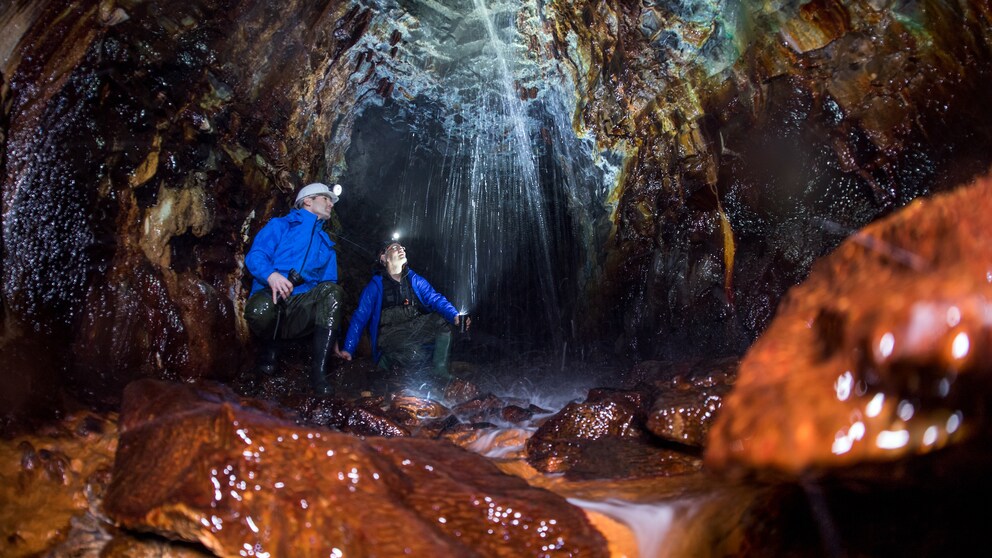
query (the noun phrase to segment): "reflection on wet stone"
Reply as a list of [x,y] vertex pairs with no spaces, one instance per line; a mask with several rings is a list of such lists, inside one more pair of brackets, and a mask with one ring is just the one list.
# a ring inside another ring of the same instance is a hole
[[398,438],[361,439],[332,431],[303,428],[242,406],[233,392],[142,380],[128,387],[121,422],[121,441],[105,503],[108,514],[123,525],[199,542],[219,555],[237,555],[242,546],[285,556],[313,553],[376,554],[463,555],[481,552],[491,555],[535,555],[552,550],[563,555],[604,555],[604,541],[579,512],[553,493],[527,486],[522,480],[501,474],[483,458],[443,442]]

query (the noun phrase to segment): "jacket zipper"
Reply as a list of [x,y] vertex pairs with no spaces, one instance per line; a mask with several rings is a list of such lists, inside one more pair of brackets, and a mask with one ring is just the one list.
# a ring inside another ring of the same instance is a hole
[[320,220],[318,218],[315,222],[312,228],[311,235],[309,239],[308,245],[300,268],[300,276],[302,277],[305,271],[305,266],[315,233]]

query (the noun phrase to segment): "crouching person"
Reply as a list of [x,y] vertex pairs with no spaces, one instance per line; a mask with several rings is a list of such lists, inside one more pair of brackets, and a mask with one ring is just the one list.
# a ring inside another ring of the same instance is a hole
[[334,243],[322,227],[340,197],[341,185],[330,188],[325,184],[315,183],[302,188],[297,195],[294,208],[285,216],[273,218],[258,232],[245,259],[245,264],[253,279],[252,286],[245,310],[245,317],[250,328],[261,344],[256,368],[263,376],[275,373],[279,341],[312,337],[311,387],[318,395],[329,395],[334,392],[328,377],[336,368],[332,356],[336,352],[342,312],[343,290],[338,284],[337,258]]
[[459,314],[455,307],[431,286],[427,280],[408,268],[405,247],[392,240],[383,245],[378,254],[380,268],[362,292],[358,305],[349,322],[349,326],[341,356],[350,361],[364,330],[368,328],[374,360],[384,369],[414,371],[427,368],[431,374],[431,380],[443,385],[450,381],[449,362],[452,339],[452,325],[459,326],[461,318],[466,320],[466,329],[471,321]]

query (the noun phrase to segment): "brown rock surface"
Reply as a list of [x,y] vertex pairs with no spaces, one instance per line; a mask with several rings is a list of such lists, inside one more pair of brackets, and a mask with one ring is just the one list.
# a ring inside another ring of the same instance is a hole
[[548,2],[555,55],[574,75],[579,100],[573,125],[595,137],[598,144],[625,153],[623,176],[608,198],[612,228],[598,259],[600,276],[587,289],[591,311],[582,313],[590,330],[623,331],[623,347],[639,358],[676,359],[714,355],[739,355],[767,326],[784,292],[807,277],[811,264],[841,241],[823,222],[850,232],[919,196],[949,188],[989,166],[989,112],[985,85],[991,70],[989,10],[982,2],[884,2],[875,0],[741,1],[731,10],[714,3],[569,1]]
[[808,280],[790,291],[768,331],[756,342],[741,364],[738,380],[710,434],[705,461],[714,468],[768,468],[797,473],[813,468],[888,461],[929,452],[989,434],[987,399],[992,385],[992,237],[988,217],[992,209],[992,178],[982,178],[972,185],[926,200],[917,200],[899,212],[856,233],[817,264]]
[[283,556],[333,555],[502,556],[558,555],[605,556],[605,542],[578,510],[553,493],[529,487],[523,480],[502,474],[485,459],[445,442],[407,438],[363,440],[327,430],[306,429],[243,406],[230,391],[142,379],[130,385],[125,393],[120,444],[104,509],[124,527],[153,531],[202,544],[220,556],[239,556],[246,551]]
[[658,395],[651,407],[646,422],[647,429],[660,438],[695,447],[704,447],[706,437],[726,395],[731,389],[736,378],[737,358],[705,361],[697,363],[684,372],[676,375],[666,382],[653,382],[658,389]]
[[[86,412],[72,415],[33,434],[0,440],[0,555],[5,557],[38,556],[58,544],[76,547],[85,546],[104,536],[98,521],[91,513],[97,506],[107,480],[117,442],[117,430],[114,416],[105,417]],[[74,534],[79,524],[89,524],[92,530],[99,533],[82,545]]]
[[656,445],[644,425],[644,395],[638,392],[596,389],[591,391],[588,399],[581,403],[569,403],[557,414],[547,419],[527,441],[527,462],[541,472],[564,473],[576,478],[635,478],[657,476],[676,475],[698,470],[700,461],[694,456]]

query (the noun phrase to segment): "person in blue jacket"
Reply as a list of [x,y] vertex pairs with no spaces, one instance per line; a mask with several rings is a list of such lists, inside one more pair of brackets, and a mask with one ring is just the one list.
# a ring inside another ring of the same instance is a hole
[[278,341],[312,336],[311,386],[317,394],[328,395],[334,392],[327,378],[328,369],[333,367],[331,356],[336,351],[344,291],[338,284],[337,257],[333,242],[323,227],[339,199],[342,189],[337,183],[332,188],[320,183],[312,183],[301,189],[297,195],[294,208],[287,215],[271,219],[257,234],[244,261],[253,279],[245,310],[245,317],[250,329],[262,341],[257,367],[262,374],[271,374],[275,371]]
[[452,337],[452,325],[458,326],[463,318],[467,329],[471,320],[459,314],[455,307],[424,278],[408,268],[405,248],[397,240],[384,243],[378,254],[378,261],[381,267],[363,290],[357,307],[350,319],[341,357],[350,361],[364,330],[368,328],[374,360],[384,369],[412,369],[427,362],[425,347],[434,344],[430,367],[436,380],[445,382],[451,379],[448,367]]

